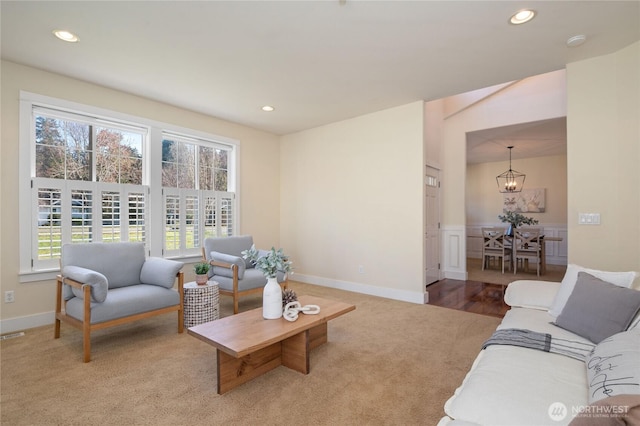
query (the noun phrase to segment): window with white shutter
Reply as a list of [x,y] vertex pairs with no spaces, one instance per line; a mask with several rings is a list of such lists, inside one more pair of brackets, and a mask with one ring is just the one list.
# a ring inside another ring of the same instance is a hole
[[210,141],[165,132],[163,136],[162,167],[163,200],[165,220],[164,254],[170,256],[199,254],[205,238],[229,236],[235,235],[235,194],[229,191],[229,158],[232,151],[231,147]]
[[28,183],[21,186],[20,211],[30,217],[20,223],[21,234],[26,237],[20,244],[20,275],[57,270],[63,244],[85,242],[144,242],[150,255],[162,255],[166,257],[197,257],[205,238],[234,235],[236,228],[235,181],[236,141],[171,126],[119,113],[22,92],[21,97],[21,146],[29,146],[20,152],[20,174]]

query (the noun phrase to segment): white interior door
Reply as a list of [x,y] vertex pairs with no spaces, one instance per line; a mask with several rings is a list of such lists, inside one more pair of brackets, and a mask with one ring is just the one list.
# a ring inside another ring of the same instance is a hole
[[439,195],[440,189],[439,170],[427,166],[425,178],[425,244],[425,285],[430,284],[440,279],[440,238],[439,234],[440,222],[440,208]]

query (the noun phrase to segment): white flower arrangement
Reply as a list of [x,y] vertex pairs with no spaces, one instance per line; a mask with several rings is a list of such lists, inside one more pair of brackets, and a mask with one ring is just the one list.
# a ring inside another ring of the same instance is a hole
[[281,248],[276,251],[274,247],[264,256],[259,257],[261,253],[255,247],[255,245],[252,245],[251,249],[242,251],[241,253],[244,259],[248,260],[268,278],[275,278],[278,272],[287,273],[291,272],[293,269],[292,264]]

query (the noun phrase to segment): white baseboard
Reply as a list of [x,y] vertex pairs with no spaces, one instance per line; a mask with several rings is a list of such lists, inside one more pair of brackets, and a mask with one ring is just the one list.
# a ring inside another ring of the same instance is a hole
[[[2,320],[0,322],[0,334],[12,333],[17,331],[21,331],[32,328],[48,325],[54,325],[55,315],[54,311],[27,316],[13,318]],[[53,329],[52,331],[52,339],[53,337]]]
[[396,300],[420,304],[424,304],[428,302],[428,293],[415,292],[404,290],[374,286],[352,282],[336,280],[320,277],[296,273],[290,280],[348,291],[370,295]]

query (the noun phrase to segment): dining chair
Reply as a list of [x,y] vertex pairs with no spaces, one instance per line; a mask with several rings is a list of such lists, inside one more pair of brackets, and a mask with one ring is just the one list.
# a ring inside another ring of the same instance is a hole
[[495,227],[490,228],[482,228],[483,241],[482,264],[482,271],[487,266],[489,261],[493,256],[501,259],[502,272],[504,275],[505,265],[505,260],[511,263],[512,255],[512,249],[506,245],[505,232],[505,228]]
[[537,276],[540,276],[540,271],[542,248],[543,241],[541,235],[541,229],[537,228],[529,228],[525,229],[515,229],[514,233],[513,256],[514,274],[517,273],[518,261],[523,259],[523,269],[524,267],[524,261],[528,262],[531,259],[535,259]]

